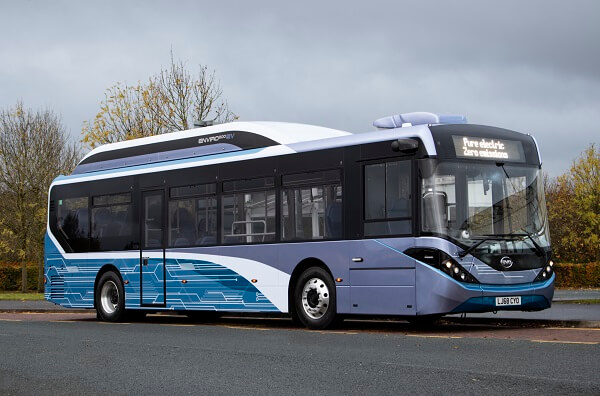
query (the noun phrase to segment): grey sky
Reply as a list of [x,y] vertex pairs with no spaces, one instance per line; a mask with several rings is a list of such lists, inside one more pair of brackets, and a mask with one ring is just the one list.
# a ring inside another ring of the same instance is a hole
[[534,134],[541,146],[544,166],[553,176],[563,172],[589,143],[600,141],[600,1],[483,1],[355,2],[205,1],[74,2],[0,1],[0,107],[5,108],[22,99],[27,107],[47,106],[60,113],[71,134],[79,140],[82,121],[94,118],[105,89],[119,81],[131,83],[146,79],[168,63],[170,48],[195,71],[200,63],[215,69],[231,108],[243,120],[274,120],[309,123],[358,132],[370,130],[373,119],[396,113],[418,111],[465,114],[472,123],[493,125]]

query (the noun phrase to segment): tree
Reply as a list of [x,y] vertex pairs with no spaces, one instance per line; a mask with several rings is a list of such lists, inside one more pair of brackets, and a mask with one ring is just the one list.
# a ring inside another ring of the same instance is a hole
[[219,122],[227,122],[238,118],[228,108],[227,102],[222,99],[222,90],[214,72],[210,72],[206,66],[200,66],[198,76],[193,76],[187,70],[183,62],[174,60],[171,53],[171,63],[169,67],[150,77],[147,83],[131,86],[119,83],[107,89],[99,111],[92,122],[84,122],[82,142],[93,147],[98,145],[181,130],[190,129],[195,121],[208,120]]
[[553,180],[546,180],[545,184],[552,243],[555,257],[560,260],[575,262],[588,262],[595,261],[600,262],[600,151],[596,149],[595,145],[591,144],[573,163],[569,171]]
[[590,261],[594,260],[600,263],[600,150],[596,150],[595,144],[591,144],[579,157],[574,163],[570,170],[570,180],[572,187],[574,198],[574,211],[580,222],[577,232],[578,231],[580,242],[587,256]]
[[80,159],[80,152],[76,143],[70,143],[60,118],[50,110],[42,110],[34,111],[24,108],[23,103],[18,102],[15,107],[0,111],[0,229],[0,249],[5,257],[9,257],[22,263],[22,289],[24,293],[27,288],[27,272],[26,263],[33,261],[38,263],[38,290],[41,290],[43,281],[43,247],[46,225],[48,189],[53,179],[60,174],[70,173]]

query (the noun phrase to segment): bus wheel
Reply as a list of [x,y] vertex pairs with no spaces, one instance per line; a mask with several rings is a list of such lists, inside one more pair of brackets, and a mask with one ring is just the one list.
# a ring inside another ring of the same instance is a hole
[[102,275],[99,281],[95,292],[96,306],[98,316],[101,320],[106,321],[115,322],[121,320],[125,315],[125,298],[123,285],[118,275],[111,271],[108,271]]
[[294,306],[296,315],[302,324],[307,327],[313,329],[323,329],[328,328],[334,325],[336,321],[336,297],[335,286],[332,278],[323,268],[317,267],[310,267],[303,272],[296,283],[294,293]]

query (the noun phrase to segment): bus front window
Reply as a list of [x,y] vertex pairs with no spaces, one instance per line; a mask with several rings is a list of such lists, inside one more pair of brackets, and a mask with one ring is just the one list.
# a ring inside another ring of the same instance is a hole
[[[549,254],[550,244],[541,170],[537,167],[504,163],[465,161],[447,161],[425,160],[421,163],[422,186],[422,232],[448,238],[465,249],[479,243],[473,254],[487,263],[493,254],[525,253],[533,253],[538,256],[545,256]],[[536,267],[531,262],[527,267]],[[539,260],[540,267],[545,260]]]

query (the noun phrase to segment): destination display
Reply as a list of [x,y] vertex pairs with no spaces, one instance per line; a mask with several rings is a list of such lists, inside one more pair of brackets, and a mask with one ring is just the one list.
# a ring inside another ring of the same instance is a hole
[[524,162],[524,151],[521,142],[517,141],[501,139],[474,137],[452,135],[453,141],[457,158],[473,158],[489,160],[498,160],[520,162]]

